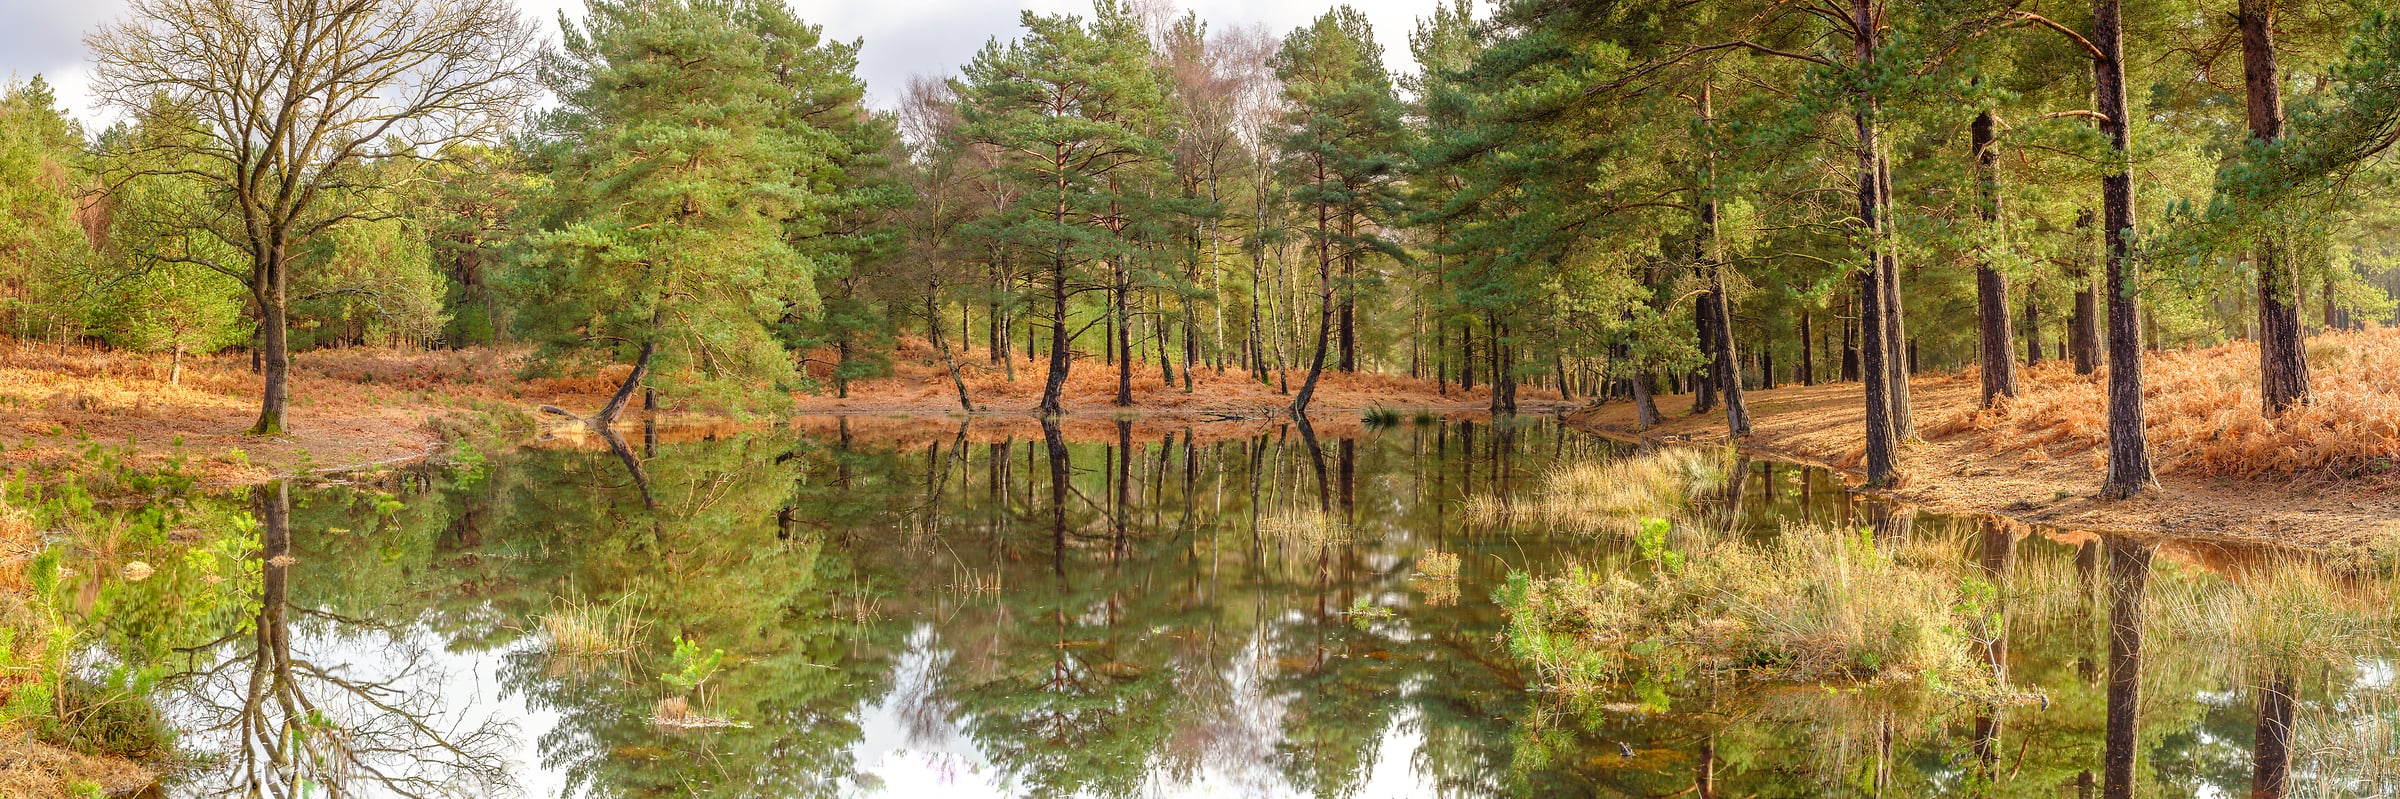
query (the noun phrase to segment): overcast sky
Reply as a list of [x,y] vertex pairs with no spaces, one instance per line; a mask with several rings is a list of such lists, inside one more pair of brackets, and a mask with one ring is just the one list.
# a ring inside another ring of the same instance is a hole
[[[890,106],[910,74],[952,74],[990,37],[1014,38],[1020,10],[1089,15],[1087,0],[787,0],[804,19],[822,25],[830,36],[843,40],[864,38],[860,68],[877,105]],[[0,0],[0,76],[22,81],[39,74],[58,88],[62,105],[89,123],[111,117],[94,108],[88,92],[89,69],[82,41],[84,34],[122,14],[125,0]],[[1325,12],[1336,0],[1181,0],[1180,6],[1195,10],[1217,30],[1239,25],[1262,24],[1280,35]],[[1410,72],[1406,40],[1418,17],[1430,15],[1438,0],[1349,0],[1369,16],[1394,73]],[[559,11],[579,14],[583,0],[514,0],[554,41]]]

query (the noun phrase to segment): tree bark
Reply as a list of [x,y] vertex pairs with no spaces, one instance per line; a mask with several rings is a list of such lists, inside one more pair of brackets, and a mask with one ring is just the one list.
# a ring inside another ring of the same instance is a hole
[[260,309],[261,367],[263,382],[260,415],[248,433],[252,436],[281,436],[287,431],[286,416],[289,398],[289,376],[290,356],[288,340],[286,261],[280,245],[275,245],[258,268],[255,297]]
[[1714,338],[1716,326],[1710,318],[1715,306],[1705,295],[1695,299],[1693,306],[1693,318],[1696,338],[1699,350],[1707,361],[1692,373],[1695,397],[1691,412],[1696,415],[1714,411],[1717,403],[1716,383],[1713,372],[1716,349]]
[[1325,210],[1320,205],[1318,246],[1319,250],[1320,302],[1318,332],[1310,367],[1302,386],[1291,407],[1293,415],[1304,419],[1315,388],[1324,370],[1331,341],[1335,307],[1335,288],[1332,282],[1332,261]]
[[1131,381],[1134,355],[1132,341],[1131,321],[1128,308],[1130,288],[1128,272],[1121,261],[1112,263],[1114,274],[1114,285],[1112,293],[1112,333],[1115,337],[1117,357],[1118,375],[1117,393],[1114,402],[1119,407],[1132,406]]
[[1061,240],[1049,276],[1052,302],[1049,362],[1043,395],[1037,407],[1038,414],[1045,417],[1055,416],[1063,412],[1061,398],[1070,367],[1070,344],[1067,326],[1068,316],[1068,294],[1067,279],[1069,242]]
[[1460,383],[1462,391],[1472,391],[1475,385],[1473,323],[1470,321],[1462,325],[1460,353]]
[[[2098,294],[2089,266],[2087,249],[2082,257],[2078,257],[2070,268],[2069,277],[2076,282],[2066,344],[2077,375],[2090,375],[2095,373],[2102,363]],[[2096,214],[2088,208],[2079,212],[2076,228],[2091,229],[2096,223]]]
[[2114,501],[2133,497],[2155,484],[2146,444],[2138,276],[2133,252],[2134,214],[2130,170],[2130,111],[2126,96],[2121,0],[2096,0],[2093,42],[2103,57],[2094,63],[2098,110],[2107,120],[2101,125],[2111,144],[2111,161],[2102,174],[2103,230],[2107,237],[2107,288],[2109,295],[2109,352],[2108,400],[2110,444],[2107,475],[2101,496]]
[[[1729,299],[1723,274],[1724,266],[1721,260],[1718,210],[1715,196],[1714,157],[1704,156],[1705,169],[1700,201],[1700,255],[1709,279],[1708,293],[1704,300],[1709,306],[1708,320],[1712,327],[1710,339],[1714,345],[1713,375],[1726,411],[1729,434],[1738,437],[1751,433],[1751,420],[1743,392],[1740,363],[1733,337]],[[1713,103],[1710,88],[1704,81],[1700,97],[1701,120],[1704,131],[1713,131]],[[1704,133],[1703,150],[1713,152],[1713,136]]]
[[1888,339],[1886,352],[1888,376],[1891,387],[1889,397],[1891,423],[1897,441],[1916,438],[1913,422],[1913,406],[1909,381],[1914,369],[1914,351],[1906,332],[1904,308],[1895,247],[1891,246],[1892,206],[1893,199],[1888,159],[1879,148],[1875,155],[1875,175],[1878,199],[1881,204],[1884,239],[1881,251],[1883,262],[1883,298],[1885,305],[1884,325]]
[[1798,364],[1797,380],[1804,386],[1814,386],[1816,382],[1815,366],[1816,352],[1815,334],[1812,328],[1812,316],[1805,308],[1800,314],[1799,327],[1801,350],[1801,357]]
[[588,421],[591,426],[602,429],[611,429],[616,420],[630,400],[636,387],[642,384],[648,372],[655,349],[655,342],[646,340],[642,344],[632,370],[609,401]]
[[2001,397],[2015,397],[2018,391],[2014,352],[2015,340],[2008,306],[2009,290],[2008,278],[1992,265],[1989,248],[2000,247],[2001,203],[1998,180],[1999,148],[1996,117],[1988,108],[1978,115],[1971,126],[1972,154],[1978,192],[1977,215],[1986,228],[1985,259],[1977,266],[1981,406],[1993,407]]
[[2037,365],[2044,359],[2041,349],[2040,316],[2035,285],[2027,285],[2024,303],[2024,326],[2027,349],[2026,365],[2030,366]]
[[[2296,299],[2296,275],[2272,232],[2260,236],[2253,254],[2257,270],[2263,411],[2275,417],[2293,405],[2306,401],[2309,390],[2309,372]],[[2281,139],[2283,123],[2278,70],[2272,32],[2274,0],[2239,0],[2237,17],[2243,55],[2248,123],[2256,146],[2271,146]],[[2326,322],[2331,329],[2331,314]]]
[[1842,344],[1841,348],[1840,377],[1841,381],[1857,381],[1861,379],[1861,373],[1858,343],[1859,317],[1855,314],[1859,310],[1859,296],[1846,297],[1846,304],[1854,313],[1853,315],[1842,318]]
[[[941,353],[949,377],[954,387],[962,410],[971,413],[975,410],[945,336],[939,315],[936,291],[929,289],[926,305],[930,333],[937,350]],[[972,337],[972,329],[962,324],[962,338]]]
[[[1856,150],[1859,211],[1868,243],[1865,254],[1866,268],[1859,275],[1861,381],[1865,392],[1865,433],[1868,484],[1887,485],[1893,478],[1896,439],[1892,416],[1892,365],[1888,345],[1894,340],[1887,332],[1883,291],[1887,284],[1885,273],[1892,261],[1884,256],[1885,241],[1878,171],[1878,151],[1873,98],[1863,86],[1852,100],[1857,137]],[[1871,0],[1851,0],[1855,66],[1860,71],[1872,69],[1874,61],[1876,21]]]

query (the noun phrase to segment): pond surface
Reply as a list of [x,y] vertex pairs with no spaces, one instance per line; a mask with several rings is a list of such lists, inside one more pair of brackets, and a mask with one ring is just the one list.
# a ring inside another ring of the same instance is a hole
[[[1746,535],[1771,536],[1790,520],[1864,526],[2008,569],[2079,579],[2084,605],[2050,622],[2012,626],[2001,648],[2012,686],[2040,699],[1978,709],[1916,686],[1773,685],[1695,678],[1579,701],[1545,691],[1507,648],[1493,595],[1513,571],[1546,576],[1623,550],[1620,537],[1473,519],[1470,499],[1531,492],[1555,463],[1632,456],[1620,446],[1545,422],[1411,424],[1318,437],[1284,423],[1230,432],[1093,427],[1076,440],[1045,439],[1038,428],[928,420],[815,420],[799,428],[609,448],[545,446],[458,466],[255,492],[261,549],[242,571],[170,563],[152,583],[225,578],[256,587],[252,604],[183,611],[178,675],[164,685],[186,745],[215,759],[169,795],[378,796],[1370,797],[2095,795],[2106,725],[2106,596],[2093,584],[2100,546],[2067,536],[1865,506],[1824,473],[1747,459],[1691,513],[1734,519]],[[2250,792],[2255,699],[2237,674],[2180,656],[2170,641],[2148,659],[2138,744],[2143,796],[2235,796]],[[2390,723],[2388,651],[2300,678],[2302,723]],[[2207,579],[2202,559],[2161,556],[2157,580]],[[1458,557],[1454,580],[1421,575],[1443,553]],[[1291,520],[1323,518],[1330,533],[1293,533]],[[2323,795],[2376,795],[2369,783]]]

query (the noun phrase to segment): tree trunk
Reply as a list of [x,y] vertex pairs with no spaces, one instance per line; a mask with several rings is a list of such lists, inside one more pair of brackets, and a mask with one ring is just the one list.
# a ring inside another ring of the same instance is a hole
[[1061,398],[1070,367],[1070,346],[1068,328],[1068,299],[1067,278],[1068,242],[1062,240],[1049,275],[1052,303],[1049,363],[1043,395],[1037,407],[1038,414],[1045,417],[1055,416],[1063,412]]
[[[2100,337],[2098,296],[2086,257],[2078,257],[2070,270],[2070,278],[2076,282],[2066,344],[2077,375],[2090,375],[2096,372],[2102,361]],[[2089,208],[2078,213],[2077,228],[2091,228],[2097,223],[2096,216]]]
[[1717,351],[1714,340],[1716,326],[1710,318],[1715,305],[1704,295],[1695,299],[1693,307],[1693,317],[1698,348],[1706,362],[1694,371],[1693,378],[1695,398],[1690,412],[1696,415],[1711,412],[1716,409],[1717,385],[1714,375],[1714,358]]
[[[2297,277],[2274,235],[2262,235],[2253,254],[2257,269],[2259,308],[2259,336],[2264,413],[2277,416],[2292,405],[2305,401],[2309,391],[2309,374],[2295,293]],[[2258,146],[2272,146],[2281,139],[2283,123],[2277,62],[2272,36],[2273,0],[2239,0],[2237,16],[2243,55],[2249,129]],[[2332,326],[2329,283],[2327,326]]]
[[1840,375],[1841,381],[1857,381],[1861,379],[1861,367],[1859,353],[1858,318],[1855,314],[1860,308],[1859,296],[1846,297],[1846,304],[1854,314],[1843,318]]
[[[2146,595],[2152,552],[2150,545],[2114,538],[2108,540],[2110,613],[2102,796],[2106,799],[2134,799],[2134,782],[2137,754]],[[2098,0],[2103,7],[2113,5],[2118,0]],[[2114,8],[2107,8],[2104,17],[2115,18]]]
[[1662,420],[1655,401],[1653,379],[1651,372],[1645,369],[1629,378],[1630,389],[1637,413],[1637,425],[1643,429],[1657,426]]
[[1128,273],[1121,261],[1112,263],[1114,282],[1112,293],[1111,333],[1114,337],[1118,371],[1117,393],[1113,403],[1120,407],[1132,406],[1131,381],[1134,355],[1132,343],[1131,321],[1128,309],[1130,287]]
[[[929,290],[926,301],[926,308],[929,321],[929,328],[933,342],[943,358],[946,369],[956,392],[962,410],[971,414],[975,410],[945,336],[938,312],[938,304],[935,290]],[[971,327],[962,324],[962,338],[972,337]]]
[[179,340],[174,346],[172,354],[172,360],[168,384],[172,386],[180,386],[180,375],[183,369],[183,363],[186,346]]
[[260,266],[255,296],[259,305],[263,385],[259,418],[247,433],[252,436],[281,436],[287,431],[286,414],[289,397],[289,377],[290,355],[288,341],[286,266],[279,244]]
[[1999,149],[1996,116],[1988,109],[1978,115],[1971,126],[1972,154],[1978,192],[1978,216],[1986,228],[1985,257],[1977,268],[1981,407],[1993,407],[2000,397],[2016,397],[2018,390],[2011,314],[2008,307],[2009,287],[2007,278],[1990,262],[1991,250],[2001,246],[2001,201],[1998,182]]
[[1885,241],[1882,251],[1884,266],[1883,280],[1884,324],[1889,338],[1886,351],[1888,374],[1891,387],[1889,396],[1891,424],[1897,441],[1916,438],[1909,380],[1915,368],[1914,351],[1907,336],[1896,248],[1890,245],[1893,201],[1888,159],[1879,149],[1875,156],[1875,176]]
[[2028,366],[2038,365],[2044,358],[2041,348],[2040,317],[2036,287],[2028,284],[2024,301],[2024,326],[2027,350],[2026,362]]
[[2146,444],[2138,277],[2132,251],[2135,224],[2129,160],[2131,148],[2125,81],[2121,0],[2096,0],[2093,42],[2104,58],[2094,63],[2099,113],[2107,119],[2102,126],[2110,141],[2112,153],[2102,177],[2103,230],[2107,238],[2107,288],[2109,295],[2109,351],[2108,406],[2110,447],[2107,476],[2101,494],[2108,500],[2129,499],[2155,484]]
[[[1747,436],[1751,431],[1751,421],[1743,391],[1741,365],[1733,337],[1729,296],[1723,276],[1724,266],[1721,261],[1718,212],[1715,194],[1713,157],[1704,157],[1705,171],[1700,201],[1700,257],[1705,266],[1709,283],[1705,301],[1709,306],[1708,321],[1711,326],[1709,340],[1714,344],[1713,375],[1725,407],[1730,436]],[[1709,85],[1704,82],[1700,94],[1701,121],[1704,131],[1713,130],[1713,102]],[[1713,134],[1704,133],[1703,150],[1713,150]]]
[[[637,386],[641,385],[645,379],[655,351],[655,340],[645,340],[641,346],[632,370],[612,397],[588,422],[593,427],[603,429],[611,428],[631,398]],[[658,317],[654,312],[653,323],[654,328]]]
[[1472,391],[1475,385],[1473,333],[1473,325],[1471,321],[1462,325],[1460,369],[1460,383],[1462,391]]
[[1331,337],[1335,311],[1335,288],[1332,278],[1332,257],[1329,238],[1331,231],[1327,209],[1321,204],[1317,213],[1320,310],[1316,344],[1310,367],[1302,387],[1292,406],[1292,415],[1304,419],[1316,385],[1324,369]]
[[1815,364],[1816,353],[1815,344],[1815,334],[1812,328],[1812,316],[1806,309],[1800,315],[1799,326],[1801,349],[1801,356],[1798,364],[1797,379],[1804,386],[1812,386],[1816,385]]
[[[1859,211],[1869,245],[1865,254],[1866,267],[1859,275],[1861,381],[1865,396],[1865,435],[1868,484],[1879,486],[1889,484],[1893,477],[1896,443],[1892,415],[1890,337],[1886,332],[1885,271],[1893,261],[1884,256],[1885,241],[1877,155],[1879,151],[1873,98],[1863,86],[1852,101],[1857,137],[1856,150]],[[1872,0],[1851,0],[1856,69],[1864,70],[1873,67],[1876,22]]]

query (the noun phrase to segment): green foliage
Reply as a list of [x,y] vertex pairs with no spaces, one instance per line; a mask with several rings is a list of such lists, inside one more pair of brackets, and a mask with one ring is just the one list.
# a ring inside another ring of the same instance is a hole
[[696,691],[708,682],[719,671],[725,653],[723,649],[713,649],[703,652],[696,642],[679,634],[668,666],[669,670],[661,674],[661,679],[670,685],[686,692]]
[[822,257],[797,243],[825,235],[846,202],[823,187],[843,185],[855,142],[806,119],[818,100],[804,89],[823,82],[855,87],[847,72],[854,46],[819,42],[815,27],[800,25],[780,3],[699,1],[662,3],[595,0],[583,22],[568,29],[552,80],[563,106],[545,115],[528,162],[546,175],[546,193],[530,221],[526,249],[507,277],[521,328],[560,351],[630,357],[646,347],[657,351],[653,382],[668,391],[740,403],[795,384],[794,364],[769,329],[783,319],[815,314]]
[[0,290],[0,328],[17,337],[78,334],[79,293],[85,286],[81,277],[91,272],[99,257],[78,221],[76,197],[84,190],[82,131],[57,105],[54,90],[38,76],[27,82],[0,87]]

